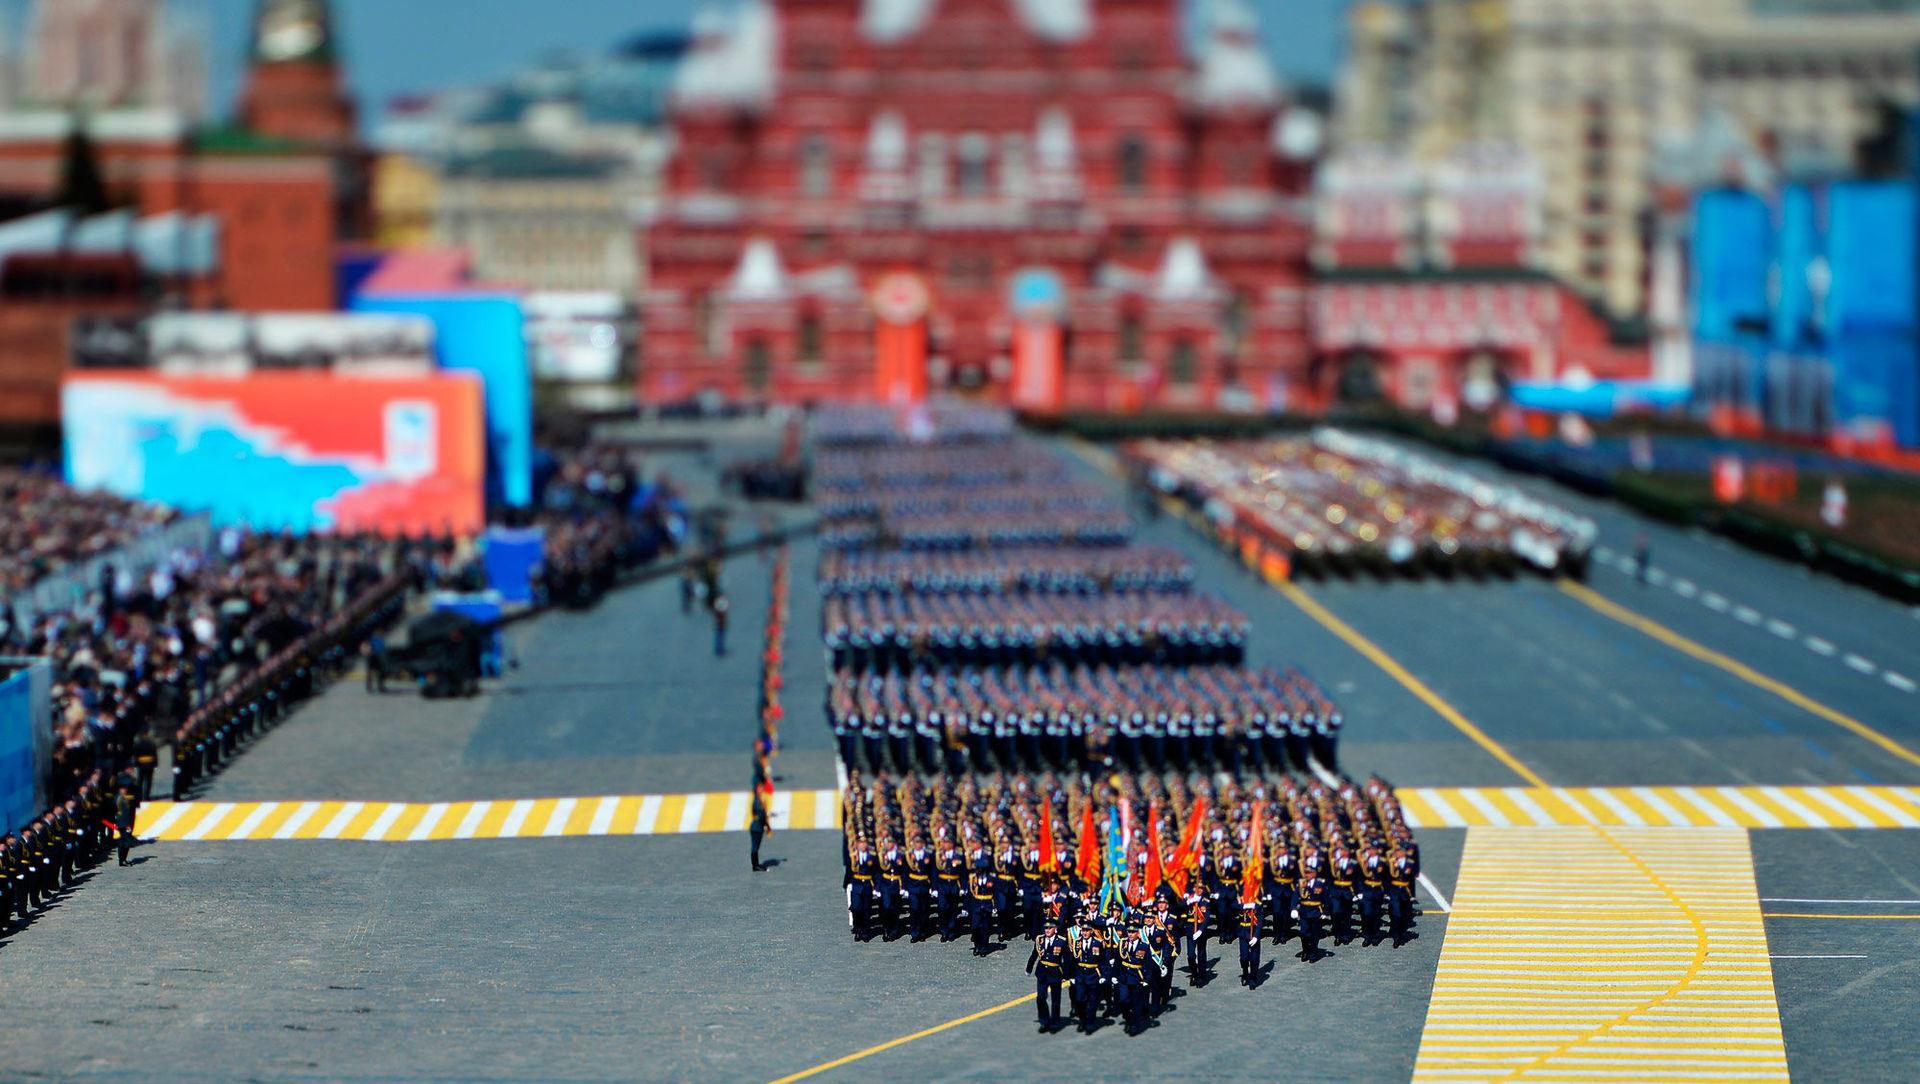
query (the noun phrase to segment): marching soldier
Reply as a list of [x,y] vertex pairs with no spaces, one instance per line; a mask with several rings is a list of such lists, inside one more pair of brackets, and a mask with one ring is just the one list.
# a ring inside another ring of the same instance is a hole
[[910,845],[906,860],[907,872],[906,885],[907,908],[909,913],[910,943],[917,943],[929,936],[928,920],[933,869],[933,860],[923,841],[917,838]]
[[1020,867],[1019,858],[1008,837],[1002,835],[993,856],[994,892],[994,908],[1000,923],[1000,937],[1002,941],[1011,941],[1015,935],[1013,908],[1012,904],[1017,897],[1017,880]]
[[1336,846],[1330,873],[1331,886],[1328,893],[1328,905],[1331,915],[1332,932],[1336,944],[1344,945],[1352,941],[1352,913],[1358,867],[1349,851],[1343,846]]
[[1119,998],[1125,1014],[1126,1030],[1129,1035],[1136,1035],[1145,1028],[1150,984],[1157,978],[1156,967],[1151,951],[1137,927],[1132,930],[1120,953]]
[[1050,1032],[1058,1028],[1061,1018],[1060,1002],[1062,985],[1071,975],[1072,960],[1067,946],[1059,935],[1056,921],[1050,920],[1045,923],[1043,935],[1037,940],[1026,964],[1026,971],[1036,978],[1036,1002],[1041,1032]]
[[1261,949],[1259,927],[1260,920],[1258,902],[1254,900],[1248,900],[1241,903],[1238,919],[1239,933],[1239,955],[1242,986],[1253,988],[1259,977]]
[[1166,900],[1162,897],[1157,911],[1148,921],[1147,941],[1156,961],[1156,974],[1152,987],[1152,1012],[1156,1017],[1162,1012],[1172,996],[1173,969],[1177,949],[1171,928],[1172,920]]
[[1189,974],[1189,985],[1197,987],[1204,984],[1205,978],[1204,970],[1206,962],[1205,941],[1207,937],[1209,912],[1208,897],[1201,891],[1197,879],[1189,888],[1184,900],[1186,915],[1185,923],[1186,951]]
[[969,918],[972,940],[972,951],[975,956],[987,956],[997,892],[997,881],[992,872],[985,869],[976,869],[971,876]]
[[1413,858],[1406,850],[1395,848],[1388,861],[1387,905],[1391,935],[1396,945],[1404,944],[1411,932],[1413,884],[1417,874]]
[[1104,952],[1096,933],[1090,926],[1078,926],[1074,937],[1070,938],[1072,955],[1070,998],[1081,1032],[1091,1032],[1098,1012],[1102,986],[1110,978]]
[[872,939],[872,914],[878,862],[864,838],[856,837],[849,875],[849,898],[850,924],[854,939],[863,942]]
[[884,939],[888,941],[896,940],[900,933],[901,903],[903,894],[904,868],[903,858],[896,840],[889,839],[880,857],[880,876],[878,882],[878,904]]
[[1323,936],[1325,911],[1327,904],[1327,884],[1316,874],[1305,874],[1300,883],[1298,907],[1302,948],[1298,955],[1304,961],[1312,963],[1320,957],[1319,942]]
[[1360,864],[1359,908],[1361,917],[1361,933],[1363,944],[1371,946],[1379,941],[1381,919],[1386,888],[1387,862],[1377,847],[1370,844],[1364,850]]
[[934,885],[942,942],[949,942],[958,936],[957,924],[965,871],[958,851],[950,837],[944,842],[937,860],[937,875]]

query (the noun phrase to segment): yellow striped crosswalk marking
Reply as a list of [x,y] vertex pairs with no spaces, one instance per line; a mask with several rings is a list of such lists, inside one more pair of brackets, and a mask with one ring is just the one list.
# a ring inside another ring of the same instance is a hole
[[[1787,1080],[1784,1048],[1746,831],[1736,828],[1698,828],[1688,831],[1587,826],[1544,828],[1477,827],[1469,830],[1414,1076],[1415,1081],[1616,1080]],[[1642,806],[1668,819],[1643,792],[1637,805],[1611,795],[1643,819]]]
[[[751,819],[751,793],[739,791],[668,795],[603,796],[434,803],[307,801],[146,803],[140,809],[135,832],[143,838],[168,841],[306,839],[397,842],[561,836],[678,834],[745,831]],[[837,790],[777,791],[772,806],[775,829],[835,829],[839,826]]]
[[1772,828],[1920,828],[1920,794],[1912,787],[1876,786],[1790,787],[1663,787],[1559,788],[1401,788],[1398,792],[1408,823],[1415,828],[1458,827],[1540,827],[1594,825],[1613,827]]
[[[750,819],[751,795],[744,791],[684,794],[493,800],[435,803],[321,801],[145,803],[136,830],[144,838],[191,841],[331,838],[388,842],[557,836],[711,833],[745,830]],[[1761,787],[1507,788],[1404,788],[1398,791],[1409,825],[1416,828],[1542,828],[1597,825],[1613,828],[1771,828],[1920,829],[1920,789],[1895,786]],[[769,809],[775,830],[828,830],[840,827],[840,797],[835,789],[778,791]]]

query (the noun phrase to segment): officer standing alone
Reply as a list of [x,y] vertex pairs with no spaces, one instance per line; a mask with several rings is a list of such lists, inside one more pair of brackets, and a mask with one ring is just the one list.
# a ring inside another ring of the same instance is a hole
[[770,819],[765,799],[765,791],[759,786],[755,786],[752,792],[752,801],[750,827],[751,864],[754,873],[765,871],[768,867],[761,862],[760,853],[763,841],[770,829]]

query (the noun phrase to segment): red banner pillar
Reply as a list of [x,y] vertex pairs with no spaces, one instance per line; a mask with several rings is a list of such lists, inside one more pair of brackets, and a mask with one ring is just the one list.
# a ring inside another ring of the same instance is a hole
[[1031,410],[1058,411],[1063,397],[1062,331],[1054,322],[1022,319],[1016,325],[1013,344],[1014,377],[1012,392],[1015,406]]

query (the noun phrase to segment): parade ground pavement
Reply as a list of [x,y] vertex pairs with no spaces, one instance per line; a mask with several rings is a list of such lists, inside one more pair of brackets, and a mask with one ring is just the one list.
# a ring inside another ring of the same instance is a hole
[[[257,1081],[728,1080],[1534,1080],[1912,1080],[1920,1054],[1911,1011],[1920,997],[1920,621],[1913,612],[1794,568],[1555,489],[1541,491],[1600,520],[1602,552],[1585,586],[1545,580],[1267,583],[1173,513],[1143,524],[1142,540],[1181,547],[1198,561],[1200,587],[1228,595],[1253,618],[1252,662],[1301,665],[1343,704],[1342,769],[1382,774],[1401,788],[1424,850],[1419,937],[1400,947],[1343,945],[1312,966],[1269,944],[1261,986],[1248,991],[1217,946],[1212,983],[1183,993],[1147,1033],[1037,1034],[1023,942],[975,959],[964,943],[852,942],[842,896],[832,743],[823,723],[814,545],[795,542],[772,870],[749,871],[745,803],[771,564],[755,555],[728,564],[732,652],[716,659],[705,620],[683,614],[672,578],[619,591],[591,611],[549,613],[510,630],[517,667],[473,701],[430,701],[343,681],[260,740],[183,804],[151,803],[133,868],[102,867],[0,945],[0,1080]],[[1101,452],[1077,448],[1079,469],[1122,492]],[[1629,555],[1641,533],[1651,541],[1654,576],[1637,581]]]

